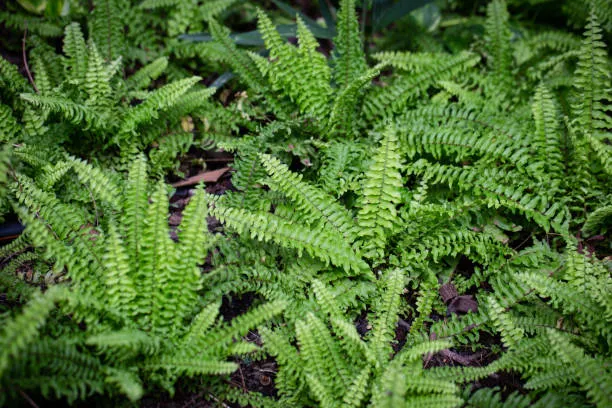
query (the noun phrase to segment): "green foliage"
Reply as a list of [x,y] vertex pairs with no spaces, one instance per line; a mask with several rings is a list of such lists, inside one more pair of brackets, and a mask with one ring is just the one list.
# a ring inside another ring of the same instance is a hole
[[320,311],[316,314],[312,312],[295,322],[297,343],[299,347],[299,353],[284,339],[281,331],[263,330],[264,346],[279,360],[280,368],[277,380],[282,403],[296,405],[298,396],[304,405],[312,399],[323,407],[348,406],[362,406],[370,400],[370,406],[380,407],[391,406],[410,406],[427,401],[435,406],[457,406],[462,400],[456,396],[457,389],[451,382],[433,380],[418,362],[423,354],[449,347],[449,343],[417,341],[412,348],[406,346],[393,359],[391,346],[404,284],[404,277],[400,270],[390,270],[384,274],[384,280],[379,289],[380,300],[375,305],[372,311],[372,330],[367,336],[366,340],[362,339],[352,323],[342,316],[341,308],[326,285],[316,279],[312,284]]
[[[610,172],[610,60],[607,48],[611,20],[607,3],[564,1],[560,8],[578,28],[587,25],[582,39],[562,25],[550,30],[539,22],[557,22],[561,12],[548,13],[553,1],[494,0],[480,9],[463,0],[432,4],[407,15],[418,2],[356,1],[318,2],[326,27],[280,0],[273,3],[297,22],[234,0],[207,1],[146,0],[135,7],[125,0],[100,0],[86,6],[76,2],[69,18],[33,18],[27,51],[33,80],[24,78],[17,67],[0,58],[0,167],[3,211],[11,206],[27,226],[25,235],[0,250],[3,330],[0,339],[0,392],[14,402],[20,390],[37,390],[46,398],[82,399],[97,394],[138,400],[148,391],[195,385],[218,403],[258,406],[393,407],[609,406],[611,402],[609,264]],[[162,178],[195,143],[232,152],[232,184],[220,197],[195,188],[173,240],[168,222],[168,189]],[[275,398],[237,388],[219,376],[271,357],[276,361]],[[222,295],[234,301],[246,294],[256,306],[230,323],[219,317]],[[66,25],[62,55],[53,40],[43,39],[44,24]],[[207,30],[214,42],[182,43],[174,36]],[[380,38],[366,35],[387,25],[392,9],[405,16]],[[257,32],[236,35],[221,24],[243,28],[257,17]],[[22,11],[5,20],[7,29],[16,29],[25,19]],[[263,348],[241,340],[247,335],[262,338]],[[508,375],[517,380],[512,394],[504,382]],[[265,46],[265,50],[241,48],[237,45]],[[217,77],[226,64],[233,72]],[[210,100],[219,87],[219,104]],[[79,27],[86,21],[88,37]],[[200,377],[197,384],[183,378]]]
[[[123,394],[132,400],[140,399],[145,387],[160,386],[172,392],[177,377],[232,373],[236,368],[235,363],[225,361],[231,353],[235,339],[282,311],[283,301],[265,304],[234,320],[232,324],[216,322],[219,304],[215,302],[202,307],[197,300],[203,283],[199,266],[215,241],[206,230],[207,205],[203,191],[199,189],[184,212],[177,244],[170,239],[167,223],[168,198],[166,185],[161,181],[150,191],[145,158],[141,155],[134,158],[125,185],[117,186],[114,181],[84,162],[72,158],[74,170],[91,189],[97,200],[123,215],[117,219],[109,215],[105,227],[87,228],[86,220],[54,196],[39,189],[29,180],[20,177],[17,196],[24,209],[18,210],[26,224],[26,234],[37,247],[43,248],[47,257],[55,260],[57,268],[66,268],[71,279],[70,291],[56,287],[30,301],[23,312],[5,325],[0,375],[3,389],[8,390],[15,386],[38,389],[47,395],[52,391],[71,400],[82,398],[90,392]],[[60,337],[41,329],[46,319],[50,328],[61,323],[61,315],[72,314],[74,322],[63,329]],[[76,375],[72,370],[83,371],[83,380],[76,389],[61,379]],[[36,375],[47,367],[54,367],[57,382],[45,383],[45,378]],[[40,361],[37,354],[65,347],[68,354],[50,354]],[[86,322],[87,330],[81,331],[73,323]],[[55,303],[60,303],[61,309],[51,318]]]

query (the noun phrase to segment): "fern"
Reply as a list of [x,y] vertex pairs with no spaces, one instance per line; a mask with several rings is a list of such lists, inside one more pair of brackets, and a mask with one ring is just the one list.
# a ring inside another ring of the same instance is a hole
[[[154,190],[149,205],[145,158],[135,158],[125,189],[130,201],[129,206],[117,199],[121,194],[106,176],[85,163],[73,159],[74,171],[88,176],[82,180],[92,186],[92,192],[101,201],[109,200],[109,207],[125,212],[119,221],[109,220],[107,234],[101,228],[92,236],[93,229],[82,231],[83,220],[80,214],[70,214],[68,207],[51,194],[38,190],[22,177],[20,188],[25,191],[17,195],[22,205],[37,216],[19,210],[27,226],[26,232],[37,245],[44,247],[49,257],[55,258],[57,267],[66,267],[72,280],[73,294],[53,289],[40,300],[33,299],[26,308],[23,315],[6,326],[8,330],[1,338],[12,346],[3,349],[6,354],[2,359],[2,382],[29,388],[47,387],[34,374],[46,367],[58,367],[54,377],[59,381],[71,375],[72,368],[61,366],[61,355],[47,357],[37,362],[36,336],[55,302],[60,303],[62,312],[72,314],[76,322],[87,322],[86,334],[81,335],[67,327],[64,336],[72,336],[73,343],[81,348],[80,357],[96,364],[98,368],[87,368],[79,384],[86,389],[89,375],[92,379],[92,391],[100,393],[116,390],[138,400],[143,395],[144,383],[160,385],[170,390],[177,377],[229,373],[236,369],[236,364],[224,361],[231,352],[230,343],[253,327],[280,313],[285,305],[280,301],[263,305],[238,318],[230,325],[218,323],[212,326],[215,316],[208,323],[185,326],[198,312],[203,313],[193,321],[198,322],[218,309],[218,303],[201,310],[196,301],[203,282],[198,265],[203,262],[208,247],[214,242],[206,231],[207,202],[200,188],[185,210],[178,244],[169,238],[165,214],[168,206],[166,185],[160,182]],[[76,394],[69,384],[60,382],[49,385],[60,395],[84,398],[85,392]],[[51,334],[41,336],[49,347],[60,346],[62,341]],[[208,350],[206,356],[194,356],[201,350]],[[26,386],[23,379],[33,378]],[[12,372],[20,367],[19,376]],[[12,340],[17,333],[21,340]],[[54,318],[50,324],[57,324]]]

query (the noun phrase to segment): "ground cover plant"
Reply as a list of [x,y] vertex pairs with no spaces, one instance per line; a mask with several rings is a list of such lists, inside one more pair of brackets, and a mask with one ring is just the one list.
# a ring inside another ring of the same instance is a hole
[[611,6],[606,2],[510,1],[341,1],[250,2],[116,1],[27,3],[5,5],[2,30],[20,33],[19,41],[9,41],[0,61],[0,112],[2,215],[8,221],[17,219],[26,229],[1,247],[0,304],[0,405],[19,406],[52,404],[245,406],[260,407],[551,407],[612,405],[611,322],[612,122]]

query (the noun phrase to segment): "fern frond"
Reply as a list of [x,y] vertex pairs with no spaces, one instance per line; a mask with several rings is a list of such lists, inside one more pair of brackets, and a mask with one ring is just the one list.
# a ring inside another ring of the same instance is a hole
[[301,175],[293,173],[282,163],[277,159],[269,155],[259,154],[260,160],[272,180],[271,187],[276,190],[283,192],[297,204],[295,212],[300,214],[300,221],[310,225],[319,223],[334,230],[345,239],[348,244],[355,242],[357,235],[356,227],[350,214],[346,209],[317,189],[303,181]]
[[10,141],[17,137],[21,133],[21,129],[17,122],[16,118],[13,116],[12,109],[4,104],[0,104],[0,142],[5,143]]
[[400,172],[401,160],[398,150],[398,139],[394,129],[389,127],[384,131],[381,143],[374,156],[373,163],[366,174],[362,192],[362,203],[358,214],[359,236],[367,257],[378,259],[383,258],[387,234],[395,229],[397,221],[397,206],[401,200],[401,195],[400,191],[403,185],[402,177]]
[[563,335],[552,329],[548,330],[548,336],[556,352],[564,362],[572,367],[575,373],[575,378],[586,391],[590,399],[599,407],[605,407],[612,404],[612,375],[609,369],[602,362],[585,355],[583,351],[568,341]]
[[359,75],[346,85],[335,98],[331,111],[328,122],[329,133],[333,135],[338,134],[341,138],[349,137],[357,136],[357,126],[359,122],[357,115],[357,108],[363,92],[370,84],[372,80],[380,74],[380,70],[383,68],[384,64],[380,64],[368,70],[365,74]]
[[88,56],[86,43],[78,23],[72,23],[65,27],[63,50],[67,58],[64,63],[64,67],[65,71],[70,72],[70,76],[79,83],[84,83],[87,70]]
[[135,132],[136,127],[141,124],[149,122],[158,117],[159,112],[176,104],[181,96],[183,95],[198,82],[202,79],[198,75],[173,82],[151,93],[144,102],[134,108],[129,110],[127,114],[123,119],[121,126],[120,132],[125,133],[130,133]]
[[28,91],[32,91],[32,88],[25,78],[19,73],[18,68],[14,65],[10,63],[2,57],[0,57],[0,79],[4,83],[4,87],[10,89],[16,93]]
[[95,109],[66,98],[51,96],[45,96],[34,94],[21,93],[20,98],[36,107],[45,109],[62,114],[66,119],[75,124],[86,123],[87,127],[92,126],[99,128],[103,128],[109,124],[104,122],[104,118]]
[[105,69],[102,59],[98,52],[96,45],[91,41],[88,48],[88,65],[83,86],[86,90],[88,94],[88,98],[85,104],[96,109],[107,109],[111,106],[111,102],[110,98],[112,90],[109,82],[114,72],[110,73]]
[[199,8],[198,13],[204,21],[209,21],[212,19],[216,18],[227,10],[234,5],[242,1],[243,0],[213,0],[205,3]]
[[599,207],[588,215],[587,219],[582,228],[582,232],[587,236],[592,235],[598,231],[598,227],[601,228],[600,226],[605,225],[605,220],[612,218],[612,204],[602,205],[604,206]]
[[463,72],[476,65],[480,60],[479,56],[469,52],[462,52],[457,55],[441,61],[436,61],[435,65],[431,66],[425,71],[412,75],[406,75],[398,77],[392,84],[386,87],[379,88],[374,92],[367,93],[364,103],[364,112],[368,120],[373,121],[377,118],[382,117],[390,116],[395,113],[401,112],[408,104],[421,95],[438,81],[451,78]]
[[55,302],[60,299],[63,292],[59,287],[53,287],[44,294],[39,294],[33,297],[19,315],[5,323],[0,338],[0,343],[2,346],[0,353],[0,377],[2,377],[10,367],[11,362],[31,343],[35,342],[35,338],[40,329],[55,306]]
[[382,292],[382,296],[375,308],[375,318],[372,324],[372,336],[369,343],[379,361],[385,361],[392,352],[391,343],[395,336],[395,332],[400,304],[400,296],[403,292],[404,286],[404,275],[402,271],[398,269],[394,269],[384,275],[385,288]]
[[134,307],[137,297],[136,286],[134,282],[134,277],[129,260],[129,257],[124,248],[124,244],[113,222],[111,222],[109,230],[109,237],[106,244],[107,246],[103,259],[106,267],[106,273],[104,277],[106,288],[106,298],[111,306],[127,316],[135,317],[137,313]]
[[341,0],[336,24],[338,33],[334,40],[334,79],[341,89],[346,88],[358,78],[362,76],[367,67],[365,57],[361,35],[355,7],[355,0]]
[[109,177],[100,169],[87,163],[84,160],[72,157],[68,157],[68,161],[72,164],[72,167],[83,184],[88,185],[94,195],[109,204],[115,208],[119,208],[118,195],[119,197],[119,188],[114,182],[114,180]]
[[133,158],[130,164],[128,176],[127,180],[124,186],[124,194],[125,200],[124,211],[126,222],[124,226],[126,244],[128,248],[128,253],[132,270],[137,270],[143,261],[142,257],[143,233],[145,226],[148,188],[147,171],[147,164],[144,155],[140,154]]
[[[168,295],[180,296],[180,292],[172,280],[173,266],[171,261],[173,253],[173,244],[170,238],[167,220],[168,199],[166,185],[160,180],[151,197],[152,204],[147,207],[143,235],[142,256],[142,263],[139,269],[139,275],[137,279],[140,302],[139,307],[142,327],[157,333],[168,330],[174,316],[174,312],[171,305],[165,304],[172,298]],[[172,299],[174,303],[178,299]]]
[[511,77],[512,56],[510,43],[511,35],[509,24],[509,15],[505,0],[492,0],[487,7],[487,17],[485,27],[486,32],[485,36],[487,44],[487,50],[490,57],[489,65],[492,67],[497,82],[507,91],[510,85]]
[[266,88],[266,83],[261,73],[251,58],[245,53],[237,48],[234,42],[229,36],[229,30],[219,24],[214,20],[210,20],[209,25],[211,33],[216,42],[220,44],[224,51],[223,55],[223,60],[230,64],[233,70],[249,87],[257,92],[263,92]]
[[612,128],[612,120],[609,115],[610,109],[609,103],[612,99],[612,93],[610,89],[610,83],[612,76],[610,72],[605,44],[602,40],[602,32],[595,12],[591,10],[585,33],[575,75],[574,87],[576,91],[575,102],[572,106],[575,121],[584,135],[595,136],[600,131]]
[[265,242],[271,240],[284,247],[297,250],[299,257],[304,250],[312,256],[341,267],[348,273],[351,270],[361,273],[369,270],[367,264],[355,254],[348,244],[339,242],[336,236],[323,232],[313,232],[308,227],[286,221],[281,218],[271,214],[254,212],[227,207],[217,206],[210,210],[212,215],[236,230],[241,234],[249,233],[251,237]]
[[140,69],[126,80],[126,85],[129,90],[139,90],[146,89],[152,81],[156,79],[164,72],[168,65],[168,57],[159,57]]
[[129,6],[122,0],[95,0],[92,15],[88,22],[89,26],[90,35],[100,48],[102,54],[108,63],[125,54],[124,23],[125,14],[124,9]]

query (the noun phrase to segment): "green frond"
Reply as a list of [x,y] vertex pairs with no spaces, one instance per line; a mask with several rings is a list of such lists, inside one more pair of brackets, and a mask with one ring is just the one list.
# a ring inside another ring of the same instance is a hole
[[167,211],[169,206],[167,189],[165,183],[160,180],[152,194],[150,199],[152,203],[148,205],[143,231],[142,260],[139,270],[139,275],[136,279],[140,296],[141,326],[142,327],[157,333],[169,330],[174,319],[174,306],[181,300],[174,298],[181,296],[180,286],[175,283],[175,272],[172,261],[174,253],[167,220]]
[[125,237],[131,268],[136,271],[142,263],[143,232],[145,228],[146,213],[148,192],[147,165],[144,155],[140,154],[133,158],[130,164],[129,169],[128,177],[124,186],[124,215],[126,222],[124,225]]
[[343,139],[347,137],[356,137],[358,132],[357,127],[359,123],[358,116],[358,106],[365,89],[370,85],[372,80],[380,74],[380,70],[384,67],[382,63],[368,70],[365,74],[357,76],[342,89],[336,97],[332,106],[328,122],[329,131],[331,135],[337,135]]
[[427,341],[421,341],[408,347],[404,347],[398,354],[395,358],[404,361],[415,361],[422,358],[425,354],[433,354],[443,350],[451,348],[454,344],[448,340],[429,340]]
[[53,287],[44,294],[37,294],[30,300],[18,316],[5,322],[4,321],[2,334],[0,338],[1,349],[0,354],[0,377],[4,376],[13,360],[19,357],[19,354],[27,348],[30,343],[34,343],[41,327],[44,325],[50,313],[55,307],[55,302],[61,298],[62,290],[58,287]]
[[407,389],[406,378],[407,376],[405,372],[406,368],[401,366],[399,360],[394,360],[384,368],[382,375],[378,379],[378,380],[373,386],[371,402],[372,407],[389,408],[401,406],[406,406],[406,397]]
[[[555,201],[553,197],[547,197],[544,191],[540,191],[538,196],[527,192],[528,188],[539,190],[537,186],[528,187],[528,184],[516,185],[512,181],[517,178],[512,176],[512,172],[504,171],[499,168],[487,168],[482,171],[472,166],[450,166],[428,163],[422,159],[411,165],[411,170],[422,173],[431,178],[434,183],[443,182],[451,186],[456,185],[460,190],[473,189],[473,193],[477,195],[484,195],[489,206],[497,208],[503,206],[511,210],[520,212],[530,219],[532,219],[544,229],[549,230],[551,226],[559,231],[563,231],[567,228],[568,210],[564,203]],[[523,176],[523,180],[527,179]]]
[[489,315],[497,329],[500,332],[504,345],[509,348],[513,348],[524,336],[524,331],[516,326],[512,318],[508,313],[497,301],[492,295],[487,298],[487,304],[489,311]]
[[388,234],[397,227],[397,206],[401,200],[401,195],[400,191],[403,185],[402,177],[400,172],[401,164],[397,135],[393,128],[389,127],[383,133],[383,138],[374,156],[372,165],[367,172],[363,183],[361,207],[358,214],[358,225],[361,230],[359,234],[366,257],[370,258],[379,259],[383,257]]
[[0,19],[6,27],[9,27],[18,32],[24,29],[24,21],[28,20],[28,31],[41,37],[48,38],[60,37],[62,34],[62,27],[58,23],[60,22],[52,22],[47,18],[34,16],[32,13],[16,13],[13,8],[10,11],[5,8],[0,13]]
[[25,235],[21,233],[21,235],[9,243],[3,245],[0,249],[0,258],[5,258],[13,256],[24,251],[30,247],[30,244]]
[[115,360],[115,362],[135,357],[140,353],[150,356],[152,356],[160,352],[160,343],[159,339],[139,330],[131,329],[122,329],[114,331],[108,331],[90,336],[86,339],[86,344],[97,347],[101,352],[109,354],[111,359]]
[[533,35],[517,44],[517,48],[513,54],[518,64],[521,65],[531,59],[541,55],[544,50],[553,50],[561,53],[565,53],[579,49],[581,44],[580,38],[574,34],[562,31],[544,31],[544,32]]
[[94,7],[91,18],[88,20],[90,35],[99,47],[101,53],[107,62],[112,61],[125,54],[124,26],[125,10],[129,6],[129,2],[122,0],[94,0]]
[[312,282],[312,289],[316,297],[318,304],[322,311],[325,316],[329,316],[332,320],[333,318],[339,319],[341,316],[341,310],[339,306],[335,301],[332,293],[328,289],[321,281],[317,279]]
[[589,214],[582,228],[582,231],[587,237],[594,234],[600,230],[601,230],[601,226],[606,226],[605,221],[612,217],[612,204],[605,204],[599,207]]
[[168,65],[168,57],[160,57],[141,68],[126,80],[126,85],[128,89],[133,91],[146,89],[150,85],[152,81],[158,78],[166,69]]
[[432,312],[435,300],[437,299],[438,286],[437,282],[431,280],[423,281],[420,285],[420,292],[416,304],[417,317],[413,321],[410,330],[411,333],[416,333],[421,330],[424,324]]
[[199,8],[198,13],[204,21],[209,21],[212,19],[216,18],[227,10],[234,5],[241,2],[243,0],[212,0],[205,3]]
[[366,95],[363,108],[367,119],[373,121],[380,117],[386,117],[403,110],[418,97],[423,95],[430,87],[435,85],[437,81],[450,79],[459,74],[465,72],[470,68],[478,64],[481,57],[469,52],[461,52],[455,56],[437,61],[435,65],[430,66],[422,72],[411,75],[405,75],[397,77],[391,84],[385,87],[376,88],[375,92],[371,92]]
[[173,284],[181,288],[182,294],[175,299],[174,310],[176,321],[179,325],[183,318],[187,317],[191,311],[198,298],[198,292],[202,286],[201,270],[198,265],[203,264],[208,250],[214,242],[207,229],[208,204],[204,195],[202,188],[198,188],[183,213],[183,218],[180,226],[179,241],[179,250],[175,252],[177,257],[174,261],[177,265]]
[[40,58],[34,57],[33,60],[33,68],[36,86],[40,94],[48,95],[52,92],[54,85],[53,85],[45,67]]
[[144,123],[150,122],[158,117],[160,111],[171,107],[178,103],[181,96],[182,96],[197,83],[202,79],[197,76],[172,82],[150,93],[144,102],[134,108],[130,109],[124,118],[121,124],[121,133],[130,133],[135,132],[136,127]]
[[346,88],[358,78],[362,76],[367,67],[360,29],[355,7],[355,0],[341,0],[338,12],[336,25],[337,29],[337,35],[334,39],[334,71],[333,76],[335,81],[341,89]]
[[60,96],[45,96],[34,94],[21,93],[19,97],[35,107],[45,109],[62,114],[66,119],[75,124],[85,123],[87,128],[91,126],[98,128],[102,128],[107,125],[100,113],[91,107],[81,104]]
[[258,11],[258,28],[270,53],[271,61],[265,67],[264,77],[267,77],[272,89],[285,95],[298,106],[301,113],[309,114],[316,118],[325,117],[329,108],[328,106],[332,91],[330,84],[331,72],[324,56],[316,51],[318,44],[315,38],[302,21],[298,18],[298,26],[297,33],[299,46],[295,47],[285,42],[277,31],[268,16],[264,12]]
[[591,11],[581,47],[581,52],[576,69],[574,86],[576,94],[572,108],[575,121],[579,127],[582,134],[596,137],[598,132],[603,132],[612,127],[612,120],[609,115],[610,111],[609,101],[612,100],[612,94],[610,87],[612,75],[609,68],[608,57],[605,44],[602,40],[602,32],[595,12]]
[[454,396],[446,395],[441,396],[421,396],[411,397],[407,398],[406,402],[403,406],[407,408],[457,408],[461,406],[465,402],[461,398]]
[[376,305],[374,312],[375,318],[372,323],[372,331],[369,343],[379,361],[385,361],[392,352],[391,343],[395,336],[395,330],[397,323],[401,297],[405,285],[404,280],[404,273],[399,269],[394,269],[383,275],[382,279],[385,284],[384,290],[381,290],[381,297]]
[[603,362],[597,360],[585,355],[583,350],[577,347],[567,340],[567,338],[553,329],[548,330],[548,336],[556,352],[564,362],[572,367],[574,371],[576,380],[580,383],[581,387],[586,390],[588,397],[599,407],[604,407],[612,405],[612,374]]
[[127,396],[130,401],[134,402],[140,400],[144,393],[142,381],[137,374],[127,370],[123,370],[108,368],[106,368],[105,373],[106,375],[105,382],[112,384],[119,389],[122,394]]
[[115,208],[119,208],[120,205],[118,201],[119,192],[119,188],[115,183],[113,179],[109,177],[99,168],[89,164],[83,160],[72,157],[68,157],[68,160],[71,164],[79,179],[83,184],[88,185],[95,197],[97,197],[102,200],[111,205]]
[[11,369],[10,388],[15,387],[27,390],[32,389],[38,390],[47,399],[65,397],[70,404],[78,399],[83,399],[95,393],[103,393],[105,376],[103,367],[98,358],[79,350],[73,339],[52,339],[44,336],[28,346],[27,352],[22,355],[20,359],[14,360]]
[[151,9],[168,7],[175,6],[179,5],[179,4],[181,0],[143,0],[138,6],[139,8],[144,9]]
[[300,356],[304,365],[304,371],[309,383],[313,384],[312,379],[325,379],[325,383],[315,382],[314,397],[321,398],[322,402],[329,399],[336,400],[341,396],[350,385],[350,368],[347,361],[343,361],[338,343],[334,341],[333,337],[322,321],[310,312],[305,319],[296,322],[296,335],[300,350]]
[[119,234],[115,225],[112,221],[109,228],[109,236],[106,245],[106,250],[103,259],[106,268],[106,272],[104,277],[106,289],[106,299],[111,306],[127,316],[135,317],[137,313],[134,307],[137,298],[136,285],[134,281],[135,277],[129,261],[129,257],[125,250],[124,243]]
[[535,137],[532,145],[541,156],[541,160],[545,163],[544,172],[558,180],[563,178],[564,160],[561,147],[562,137],[558,119],[558,115],[555,103],[551,94],[542,83],[537,89],[532,107],[536,131]]
[[190,353],[190,351],[199,352],[205,345],[207,332],[213,325],[218,315],[220,305],[218,301],[203,308],[193,319],[186,335],[183,337],[179,346],[182,352],[186,353]]
[[158,140],[158,146],[151,150],[149,154],[151,169],[152,173],[161,177],[169,169],[175,169],[179,167],[180,163],[177,158],[187,153],[189,149],[193,144],[194,140],[194,136],[192,132],[181,132],[165,136]]
[[16,119],[13,115],[11,108],[3,104],[0,104],[0,142],[5,143],[10,141],[14,139],[21,134],[21,129]]
[[163,356],[156,361],[149,362],[145,367],[152,370],[159,369],[163,369],[179,375],[185,375],[189,377],[214,374],[215,375],[230,374],[238,369],[238,365],[232,362],[216,361],[212,361],[208,359],[202,359],[192,358],[187,360],[179,358]]
[[64,63],[64,67],[65,71],[69,72],[71,77],[79,83],[84,83],[87,71],[88,59],[88,55],[86,43],[79,24],[77,23],[71,23],[65,27],[63,46],[63,51],[67,58]]
[[88,47],[88,62],[87,71],[85,77],[85,81],[83,85],[88,94],[88,98],[85,102],[87,106],[97,109],[108,109],[111,104],[110,98],[112,91],[109,81],[112,75],[105,69],[102,58],[98,52],[96,45],[91,41]]
[[472,394],[467,402],[467,407],[472,408],[528,408],[532,402],[528,396],[514,392],[511,394],[502,402],[502,396],[498,386],[494,388],[483,388],[478,390]]
[[448,59],[450,55],[423,52],[417,53],[411,52],[389,51],[373,53],[371,56],[374,60],[402,71],[406,71],[414,74],[415,73],[421,72],[430,66],[437,63],[441,60]]
[[266,242],[273,241],[283,247],[297,250],[300,257],[304,250],[311,255],[324,261],[342,267],[347,273],[352,270],[358,273],[368,273],[369,268],[365,262],[357,256],[347,243],[338,240],[336,235],[323,232],[315,232],[305,226],[287,221],[272,214],[244,210],[228,207],[217,206],[210,210],[211,214],[242,235],[249,234],[251,238]]
[[302,176],[291,172],[288,167],[272,156],[264,154],[259,155],[262,164],[270,176],[272,183],[269,183],[272,188],[285,194],[296,203],[294,210],[299,216],[299,221],[305,224],[315,226],[319,224],[337,233],[350,245],[357,239],[357,232],[351,215],[346,209],[330,197],[302,180]]
[[220,354],[227,354],[228,345],[238,338],[245,336],[249,331],[279,315],[287,308],[287,301],[283,300],[276,300],[268,302],[256,307],[241,315],[233,318],[230,325],[215,331],[209,331],[205,339],[206,343],[206,349],[215,351]]
[[487,17],[485,27],[485,36],[487,45],[488,59],[488,64],[493,69],[496,80],[505,90],[509,89],[511,79],[512,57],[511,46],[510,41],[511,37],[511,33],[509,25],[509,15],[505,0],[492,0],[487,7]]
[[0,56],[0,79],[3,84],[3,88],[7,88],[16,93],[28,91],[32,91],[32,88],[28,82],[25,77],[20,74],[17,67],[6,60]]
[[328,194],[339,197],[346,193],[355,183],[362,171],[363,161],[365,154],[364,147],[353,142],[339,142],[333,142],[326,146],[323,151],[323,163],[319,170],[318,179],[321,186]]
[[352,383],[345,394],[342,403],[347,407],[357,407],[361,406],[362,402],[366,397],[368,390],[368,383],[370,379],[371,375],[371,367],[367,364],[354,378]]
[[214,20],[210,20],[209,25],[211,33],[216,42],[221,45],[224,51],[222,55],[223,61],[227,62],[235,73],[252,89],[258,92],[263,92],[267,87],[264,78],[255,64],[248,54],[238,49],[234,42],[229,36],[229,30],[219,24]]

